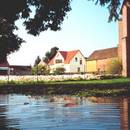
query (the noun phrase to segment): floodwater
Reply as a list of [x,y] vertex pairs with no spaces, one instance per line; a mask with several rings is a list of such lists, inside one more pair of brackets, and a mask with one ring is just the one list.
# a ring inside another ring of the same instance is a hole
[[69,96],[39,96],[11,95],[0,95],[0,130],[130,130],[130,123],[129,125],[130,117],[130,100],[127,98],[98,98],[94,97],[84,98]]

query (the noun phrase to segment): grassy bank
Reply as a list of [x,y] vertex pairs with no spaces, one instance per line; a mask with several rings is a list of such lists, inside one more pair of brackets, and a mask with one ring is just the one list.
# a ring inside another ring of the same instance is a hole
[[50,82],[40,81],[35,82],[33,81],[30,82],[26,81],[9,81],[11,82],[0,81],[0,93],[4,94],[9,93],[14,93],[33,94],[66,94],[70,95],[87,96],[129,96],[130,94],[130,78],[120,78],[116,79],[112,79],[96,80],[80,80],[74,81],[76,80],[56,81],[48,81]]

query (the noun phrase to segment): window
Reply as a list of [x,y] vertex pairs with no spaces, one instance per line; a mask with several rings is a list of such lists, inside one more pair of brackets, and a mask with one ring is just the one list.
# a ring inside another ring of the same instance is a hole
[[80,67],[79,68],[78,66],[77,71],[80,72]]
[[80,59],[80,65],[82,65],[82,59]]
[[79,61],[78,60],[77,56],[76,58],[75,56],[75,62]]
[[55,63],[62,63],[62,60],[61,59],[57,59],[56,58]]

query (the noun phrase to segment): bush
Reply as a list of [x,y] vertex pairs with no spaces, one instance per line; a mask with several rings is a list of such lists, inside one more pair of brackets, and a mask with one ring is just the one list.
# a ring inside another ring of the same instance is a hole
[[109,74],[121,74],[122,70],[122,66],[121,62],[117,59],[112,59],[114,60],[109,61],[107,65],[107,69],[106,73]]
[[49,74],[50,70],[45,66],[41,65],[38,65],[32,68],[32,72],[35,76],[35,74],[41,75],[44,75]]
[[65,72],[65,68],[61,67],[57,68],[56,68],[53,73],[57,75],[60,74],[64,74]]

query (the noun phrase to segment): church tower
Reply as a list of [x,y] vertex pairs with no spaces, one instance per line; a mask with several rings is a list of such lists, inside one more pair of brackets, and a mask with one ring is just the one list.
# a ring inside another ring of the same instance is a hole
[[126,77],[130,77],[130,2],[127,1],[129,0],[124,0],[121,11],[121,16],[122,16],[120,20],[119,21],[119,39],[118,52],[119,60],[121,60],[122,64],[122,75]]

